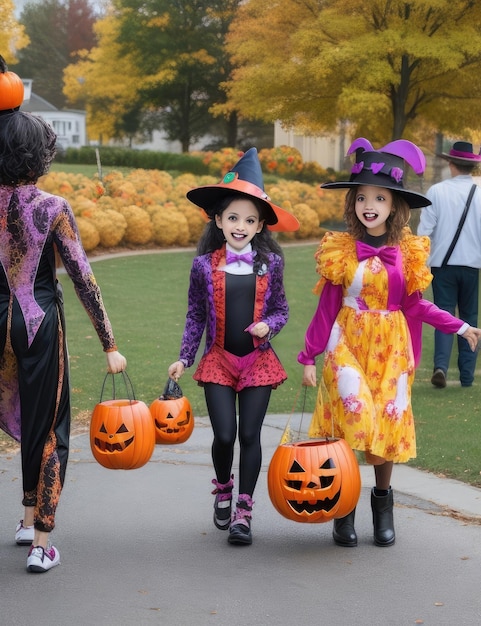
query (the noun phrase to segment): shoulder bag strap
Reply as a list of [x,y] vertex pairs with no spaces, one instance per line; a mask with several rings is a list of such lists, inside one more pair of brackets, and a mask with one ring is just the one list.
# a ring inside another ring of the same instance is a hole
[[458,225],[457,230],[448,250],[442,262],[442,266],[446,265],[452,253],[460,235],[463,226],[471,203],[472,198],[476,189],[477,184],[473,184],[470,191],[464,210]]

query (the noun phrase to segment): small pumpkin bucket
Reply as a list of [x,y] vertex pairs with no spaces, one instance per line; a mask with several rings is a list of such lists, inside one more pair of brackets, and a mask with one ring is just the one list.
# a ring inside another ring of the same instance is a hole
[[[90,444],[94,458],[103,466],[109,469],[123,469],[128,470],[140,468],[149,461],[153,453],[155,445],[155,429],[153,420],[149,409],[145,403],[136,399],[131,381],[125,371],[121,373],[127,392],[127,398],[116,398],[115,374],[106,374],[102,387],[100,401],[94,407],[90,424]],[[112,400],[103,400],[106,381],[112,376]]]
[[184,396],[181,388],[173,379],[169,378],[161,395],[150,404],[150,411],[153,419],[155,430],[156,444],[178,444],[186,442],[192,434],[194,427],[194,416],[191,405],[188,399]]
[[269,496],[274,507],[283,516],[292,521],[304,523],[322,523],[345,517],[356,507],[361,491],[361,477],[356,455],[344,439],[332,437],[315,439],[295,440],[290,430],[288,422],[280,444],[275,451],[270,462],[267,475]]

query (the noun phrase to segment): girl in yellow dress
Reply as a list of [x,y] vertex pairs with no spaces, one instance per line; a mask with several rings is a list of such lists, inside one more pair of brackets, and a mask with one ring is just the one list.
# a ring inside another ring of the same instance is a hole
[[[303,384],[309,386],[317,385],[315,358],[324,352],[324,363],[317,405],[309,431],[311,437],[333,436],[344,438],[353,449],[365,452],[366,461],[374,466],[375,484],[371,492],[375,545],[392,546],[395,540],[391,478],[393,463],[407,461],[416,456],[415,430],[411,404],[411,388],[420,356],[422,323],[426,322],[445,333],[456,333],[464,337],[474,351],[481,332],[422,298],[422,292],[430,283],[432,276],[426,264],[429,252],[429,238],[414,236],[407,226],[410,209],[428,206],[431,202],[421,194],[403,188],[403,178],[407,162],[418,175],[425,170],[424,154],[413,143],[403,140],[395,141],[376,151],[367,139],[359,138],[350,147],[349,154],[356,153],[356,159],[349,181],[323,184],[323,188],[348,188],[344,216],[348,232],[328,232],[323,238],[316,254],[317,270],[321,277],[314,292],[320,296],[317,310],[306,332],[304,349],[297,360],[304,365]],[[354,524],[355,510],[347,516],[334,521],[333,537],[336,544],[349,547],[358,545]]]

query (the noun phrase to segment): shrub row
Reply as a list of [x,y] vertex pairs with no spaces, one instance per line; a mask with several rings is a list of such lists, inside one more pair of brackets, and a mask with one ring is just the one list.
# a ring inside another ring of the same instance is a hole
[[[210,151],[186,153],[181,154],[107,146],[97,148],[91,147],[69,148],[64,152],[57,155],[56,161],[75,164],[89,164],[96,163],[97,151],[102,165],[112,167],[123,167],[135,169],[155,169],[183,173],[190,173],[200,176],[209,174],[220,179],[239,159],[242,153],[233,148],[227,148],[214,152]],[[316,184],[346,176],[346,173],[336,172],[330,168],[326,169],[322,167],[316,162],[304,162],[300,153],[297,149],[286,146],[282,146],[270,149],[262,149],[259,153],[259,158],[263,172],[266,176],[266,182],[272,176]]]
[[[201,175],[209,173],[208,168],[199,157],[188,154],[181,154],[169,153],[146,150],[137,150],[119,147],[103,146],[98,149],[102,166],[148,169],[156,169],[169,171],[186,172]],[[79,148],[67,148],[64,154],[57,155],[56,162],[78,164],[89,164],[96,163],[96,148],[87,146]]]

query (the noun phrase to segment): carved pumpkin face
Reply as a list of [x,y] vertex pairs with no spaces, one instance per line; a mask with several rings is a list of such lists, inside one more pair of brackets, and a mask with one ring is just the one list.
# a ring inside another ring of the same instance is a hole
[[162,396],[151,403],[150,410],[154,421],[156,440],[156,444],[176,444],[185,442],[192,434],[194,427],[194,418],[191,406],[189,400],[183,396],[179,398],[171,399],[162,399]]
[[153,419],[146,404],[137,400],[125,400],[115,399],[98,403],[95,407],[92,415],[90,429],[90,442],[93,455],[100,464],[109,469],[135,469],[141,467],[150,460],[155,446],[155,431]]
[[288,519],[299,522],[316,523],[328,521],[348,515],[355,507],[359,498],[361,485],[359,467],[354,453],[344,439],[318,439],[285,444],[278,446],[271,460],[268,471],[268,490],[272,503],[279,513]]

